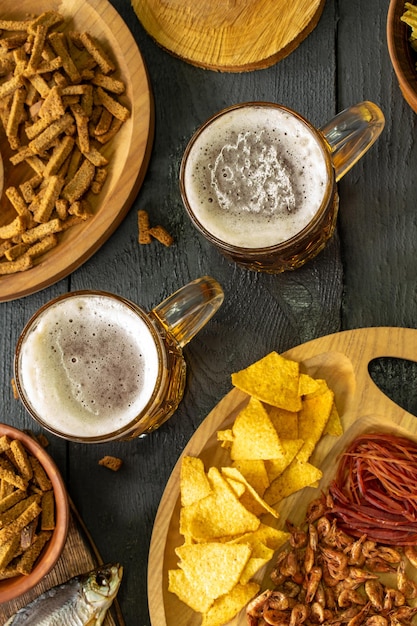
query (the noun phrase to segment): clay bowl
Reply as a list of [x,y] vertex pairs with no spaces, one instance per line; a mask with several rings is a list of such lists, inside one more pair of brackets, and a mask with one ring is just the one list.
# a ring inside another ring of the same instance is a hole
[[409,41],[409,37],[412,29],[399,18],[405,13],[404,0],[391,0],[389,7],[387,19],[387,37],[388,49],[392,65],[404,98],[413,110],[417,113],[417,72],[416,67],[417,53],[412,50]]
[[19,439],[27,450],[39,460],[52,483],[55,497],[55,506],[56,526],[51,538],[38,558],[32,572],[26,576],[21,575],[0,581],[0,603],[9,601],[29,591],[43,579],[55,565],[63,550],[67,537],[69,521],[69,504],[65,485],[57,467],[47,452],[30,436],[19,430],[4,424],[0,424],[0,437],[5,435],[12,439]]

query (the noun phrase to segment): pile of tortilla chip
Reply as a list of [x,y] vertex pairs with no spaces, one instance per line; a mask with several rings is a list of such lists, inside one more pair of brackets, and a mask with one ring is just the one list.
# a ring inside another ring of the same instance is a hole
[[270,561],[274,553],[288,538],[289,534],[261,522],[257,510],[278,517],[277,512],[262,499],[237,468],[227,467],[222,468],[210,467],[206,473],[202,459],[186,456],[182,459],[180,484],[181,497],[180,532],[184,538],[184,543],[175,550],[180,560],[178,569],[169,570],[169,590],[195,611],[201,613],[203,626],[219,626],[231,620],[261,588],[252,578],[261,567]]
[[250,395],[249,402],[237,417],[231,429],[218,432],[218,438],[229,451],[233,467],[237,468],[257,490],[259,495],[271,506],[277,505],[282,499],[307,486],[317,486],[323,472],[308,461],[323,435],[341,436],[343,429],[334,401],[334,394],[323,379],[315,379],[299,371],[299,363],[285,358],[273,351],[247,368],[231,375],[233,385]]
[[321,379],[314,379],[300,371],[299,364],[273,352],[245,369],[232,375],[232,384],[250,395],[248,403],[237,416],[231,428],[217,433],[218,441],[230,452],[231,466],[218,468],[212,466],[206,471],[201,458],[187,456],[182,459],[180,485],[181,501],[180,530],[185,542],[175,550],[179,560],[177,569],[169,571],[169,590],[195,611],[202,614],[202,626],[221,626],[232,619],[261,588],[253,579],[258,570],[271,560],[274,553],[289,537],[288,533],[277,529],[267,523],[263,515],[268,514],[270,519],[279,518],[275,506],[285,497],[307,486],[317,486],[322,472],[308,461],[321,436],[326,434],[338,436],[342,433],[342,425],[334,401],[334,394]]

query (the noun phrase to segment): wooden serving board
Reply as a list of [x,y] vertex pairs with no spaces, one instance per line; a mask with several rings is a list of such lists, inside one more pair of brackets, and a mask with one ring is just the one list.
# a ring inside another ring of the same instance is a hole
[[[4,624],[10,616],[33,600],[45,591],[57,585],[64,583],[70,578],[81,573],[87,572],[103,562],[80,517],[71,502],[72,511],[67,540],[63,552],[57,563],[50,573],[35,587],[30,591],[13,600],[0,604],[0,624]],[[116,598],[104,621],[102,626],[125,626],[121,611]]]
[[[322,468],[323,476],[320,487],[326,486],[333,475],[338,462],[338,456],[355,435],[372,430],[397,432],[417,439],[417,419],[392,401],[377,387],[369,376],[368,365],[374,358],[391,357],[417,361],[417,330],[400,328],[381,327],[351,330],[319,338],[289,350],[283,355],[300,362],[302,370],[315,378],[324,378],[335,395],[335,400],[344,428],[344,434],[341,438],[324,437],[316,447],[311,463]],[[202,617],[190,609],[173,594],[168,592],[168,570],[177,567],[175,548],[184,542],[179,532],[179,480],[181,460],[183,455],[200,456],[207,467],[231,464],[228,454],[217,442],[216,431],[230,427],[238,413],[248,401],[248,396],[237,389],[232,389],[210,413],[193,436],[184,450],[171,475],[160,503],[155,521],[150,547],[148,571],[148,585],[149,603],[152,626],[200,626]],[[317,496],[317,489],[308,488],[286,499],[279,508],[280,516],[278,524],[283,525],[288,515],[296,522],[302,520],[302,514],[309,500]],[[234,626],[245,626],[247,622],[244,611],[231,622]],[[256,579],[261,583],[266,580],[268,568],[263,568]]]
[[325,4],[325,0],[236,0],[206,0],[198,2],[194,0],[132,0],[133,7],[143,26],[159,45],[180,58],[195,65],[214,70],[236,72],[265,68],[284,58],[298,46],[317,25]]
[[[116,64],[117,70],[114,76],[125,83],[125,92],[120,100],[130,111],[130,117],[111,141],[102,150],[109,161],[107,178],[101,193],[90,199],[94,212],[93,217],[61,233],[58,246],[38,258],[31,269],[10,275],[0,275],[0,302],[19,298],[43,289],[70,274],[92,256],[121,223],[131,206],[143,181],[151,153],[154,131],[154,116],[153,99],[147,71],[141,54],[129,29],[121,17],[108,0],[18,0],[3,0],[0,4],[0,18],[17,20],[40,14],[44,11],[57,11],[65,17],[65,30],[87,31],[100,42]],[[17,186],[34,173],[25,163],[13,167],[8,159],[12,153],[0,124],[0,151],[3,157],[4,173],[4,187]],[[0,194],[0,226],[9,223],[16,217],[16,213],[4,193]]]

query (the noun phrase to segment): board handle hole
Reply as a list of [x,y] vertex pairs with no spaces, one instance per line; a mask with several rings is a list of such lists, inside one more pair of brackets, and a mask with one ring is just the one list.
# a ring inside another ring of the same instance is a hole
[[403,409],[417,417],[417,362],[405,359],[394,357],[378,357],[369,361],[368,369],[369,374],[372,380],[385,395]]

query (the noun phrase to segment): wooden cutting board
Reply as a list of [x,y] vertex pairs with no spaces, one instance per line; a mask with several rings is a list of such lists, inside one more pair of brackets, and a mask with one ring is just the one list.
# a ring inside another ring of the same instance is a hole
[[195,65],[214,70],[236,72],[265,68],[277,62],[289,54],[307,37],[317,24],[325,4],[325,0],[229,0],[132,0],[133,7],[143,26],[159,45],[180,58]]
[[[324,378],[335,395],[335,400],[344,428],[344,434],[341,438],[324,437],[316,447],[311,462],[322,469],[324,482],[335,473],[338,455],[355,435],[374,430],[396,432],[417,438],[417,419],[388,398],[375,384],[369,374],[368,367],[373,358],[392,357],[417,361],[417,329],[383,327],[351,330],[319,338],[291,349],[283,355],[300,362],[301,369],[315,378]],[[183,455],[200,456],[206,467],[228,465],[230,461],[228,454],[218,443],[216,433],[231,426],[237,414],[247,402],[248,396],[236,388],[223,398],[202,423],[185,448],[170,477],[159,506],[152,534],[148,568],[148,586],[149,604],[152,626],[200,626],[201,617],[186,606],[173,594],[168,592],[168,570],[177,566],[175,548],[184,542],[179,532],[179,481],[181,460]],[[316,489],[307,489],[285,499],[279,509],[281,521],[289,515],[295,520],[308,499],[316,497]],[[245,626],[247,622],[244,611],[229,624],[233,626]],[[259,583],[266,577],[266,568],[259,573]]]
[[[103,561],[72,502],[70,500],[71,516],[67,540],[62,555],[53,569],[37,586],[27,593],[13,600],[0,604],[0,624],[4,624],[8,618],[21,608],[25,606],[45,591],[55,586],[66,582],[69,578],[94,568]],[[104,621],[102,626],[124,626],[123,616],[116,598]]]

